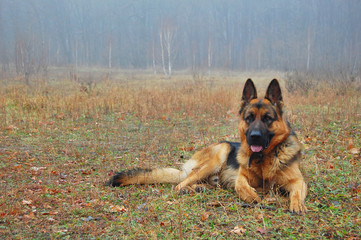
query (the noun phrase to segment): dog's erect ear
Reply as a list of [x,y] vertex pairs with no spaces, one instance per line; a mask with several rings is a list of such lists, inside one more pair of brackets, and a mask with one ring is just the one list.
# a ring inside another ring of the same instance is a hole
[[243,90],[242,101],[247,102],[251,101],[253,99],[257,98],[257,92],[253,82],[251,79],[248,79],[246,82]]
[[248,79],[245,84],[243,91],[242,99],[241,103],[241,107],[239,111],[239,114],[243,114],[242,113],[245,107],[252,99],[256,99],[257,97],[257,92],[253,82],[251,79]]
[[266,93],[265,98],[269,100],[272,104],[282,108],[283,104],[282,94],[281,93],[281,89],[279,83],[277,79],[273,79],[269,85],[267,90]]

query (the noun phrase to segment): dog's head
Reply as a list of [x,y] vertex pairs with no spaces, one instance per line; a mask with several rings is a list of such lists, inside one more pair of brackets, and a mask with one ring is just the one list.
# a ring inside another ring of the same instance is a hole
[[240,113],[241,121],[239,125],[239,131],[243,148],[248,150],[249,154],[256,153],[261,153],[266,154],[271,151],[276,146],[285,140],[289,135],[290,129],[283,117],[283,103],[281,91],[279,83],[276,79],[272,80],[268,87],[264,98],[257,98],[257,91],[251,79],[248,79],[244,87],[242,98]]

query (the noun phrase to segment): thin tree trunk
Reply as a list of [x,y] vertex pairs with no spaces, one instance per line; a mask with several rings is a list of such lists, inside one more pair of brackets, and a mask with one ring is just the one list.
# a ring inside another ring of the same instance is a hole
[[168,61],[168,77],[171,77],[172,75],[172,70],[171,53],[171,45],[172,43],[171,34],[169,30],[167,33],[167,45]]
[[108,58],[109,56],[108,61],[108,68],[111,69],[112,67],[112,41],[109,41],[109,51]]
[[156,74],[157,74],[156,64],[155,55],[155,44],[153,39],[152,50],[152,59],[153,73]]
[[165,77],[166,75],[167,77],[167,73],[165,67],[164,51],[163,42],[163,37],[161,32],[159,33],[160,39],[161,51],[162,67]]

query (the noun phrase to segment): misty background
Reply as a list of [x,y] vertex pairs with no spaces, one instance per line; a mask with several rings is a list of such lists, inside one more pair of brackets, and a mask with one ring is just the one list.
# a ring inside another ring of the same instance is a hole
[[349,71],[360,71],[361,61],[361,0],[291,0],[229,1],[207,0],[192,1],[188,0],[179,1],[169,0],[109,0],[105,1],[91,0],[0,0],[0,63],[4,72],[15,69],[17,73],[30,74],[36,72],[46,71],[49,66],[78,66],[133,69],[151,69],[156,73],[163,73],[170,76],[173,70],[239,70],[244,71],[269,69],[282,71],[297,70],[307,71],[345,68]]

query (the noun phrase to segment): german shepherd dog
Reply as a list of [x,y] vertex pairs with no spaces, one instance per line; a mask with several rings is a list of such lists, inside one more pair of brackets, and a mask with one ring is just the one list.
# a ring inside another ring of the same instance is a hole
[[261,199],[256,192],[256,189],[263,189],[274,186],[289,193],[290,203],[289,211],[297,213],[303,213],[307,211],[304,202],[307,192],[307,187],[299,168],[299,163],[302,147],[287,121],[283,112],[283,100],[279,83],[276,79],[272,80],[269,85],[264,98],[257,98],[257,92],[252,80],[248,79],[245,84],[239,113],[241,119],[238,130],[242,142],[220,142],[195,153],[183,166],[181,170],[171,168],[149,169],[139,169],[127,170],[117,173],[106,184],[112,186],[122,186],[134,184],[173,183],[178,184],[175,189],[181,191],[188,189],[198,190],[201,183],[213,186],[219,185],[226,188],[233,188],[241,199],[248,203],[260,203]]

